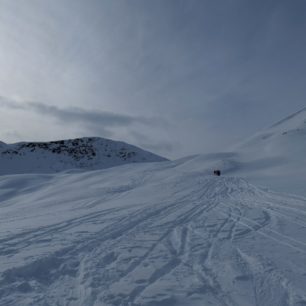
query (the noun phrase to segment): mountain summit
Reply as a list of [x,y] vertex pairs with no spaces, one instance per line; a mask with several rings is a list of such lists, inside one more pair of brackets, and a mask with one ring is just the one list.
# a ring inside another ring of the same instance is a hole
[[129,163],[146,162],[154,162],[165,161],[166,159],[152,153],[126,143],[97,137],[88,137],[86,138],[80,138],[47,142],[22,142],[14,144],[6,144],[0,141],[0,174],[35,173],[51,173],[71,169],[79,169],[84,168],[93,170],[111,167]]

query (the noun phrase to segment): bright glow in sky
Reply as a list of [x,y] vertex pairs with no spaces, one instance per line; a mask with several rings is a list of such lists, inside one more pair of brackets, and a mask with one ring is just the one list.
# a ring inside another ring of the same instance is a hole
[[305,106],[306,96],[306,2],[302,0],[291,1],[279,0],[217,0],[156,0],[152,1],[134,0],[32,0],[23,1],[0,0],[0,140],[7,142],[26,140],[46,140],[86,136],[98,136],[123,140],[169,157],[179,157],[189,154],[221,150]]

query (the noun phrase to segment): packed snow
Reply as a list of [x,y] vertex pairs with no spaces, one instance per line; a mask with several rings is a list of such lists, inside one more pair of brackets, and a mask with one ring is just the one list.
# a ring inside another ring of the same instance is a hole
[[202,171],[187,170],[190,159],[180,161],[129,165],[88,172],[51,174],[31,174],[2,176],[0,180],[1,214],[0,274],[0,305],[195,305],[231,305],[235,306],[260,305],[306,305],[306,202],[304,198],[275,193],[254,186],[243,179],[228,176],[214,177]]
[[[72,141],[56,144],[36,143],[34,151],[22,144],[10,145],[0,143],[1,152],[12,150],[18,152],[1,154],[0,199],[0,306],[152,306],[156,305],[179,306],[306,306],[306,217],[305,158],[302,151],[306,148],[304,137],[306,114],[303,110],[255,136],[230,152],[192,156],[169,162],[148,152],[138,151],[136,162],[120,157],[122,145],[112,146],[115,157],[104,163],[104,153],[94,160],[88,159],[91,149],[71,151]],[[55,157],[65,171],[51,167]],[[94,145],[95,152],[105,150],[105,145]],[[216,168],[221,170],[221,177],[211,175]],[[61,148],[60,154],[52,151],[59,144]],[[45,164],[40,160],[45,155]]]

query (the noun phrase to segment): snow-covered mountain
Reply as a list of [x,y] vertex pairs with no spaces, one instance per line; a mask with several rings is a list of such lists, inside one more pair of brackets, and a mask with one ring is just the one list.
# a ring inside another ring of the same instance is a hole
[[269,187],[286,192],[297,193],[306,195],[305,180],[306,182],[306,108],[297,112],[278,122],[270,127],[259,132],[249,139],[238,146],[237,150],[240,154],[239,158],[242,164],[241,170],[238,170],[237,175],[243,175],[249,179],[255,178],[254,183],[271,186]]
[[47,142],[24,142],[13,144],[6,144],[0,141],[0,174],[33,173],[49,173],[78,168],[95,169],[107,168],[128,163],[147,162],[157,162],[167,160],[164,158],[123,142],[100,138],[90,137],[88,138],[81,138]]
[[270,127],[259,132],[249,139],[238,146],[240,151],[254,153],[259,156],[283,158],[290,161],[306,160],[306,107],[298,112],[295,113],[276,123]]
[[187,157],[188,163],[184,165],[187,172],[191,169],[211,173],[212,169],[221,169],[222,174],[242,177],[257,185],[268,187],[275,190],[291,193],[306,195],[306,190],[305,186],[306,178],[306,107],[300,111],[291,115],[268,128],[262,130],[243,142],[233,147],[227,152],[216,153],[199,155]]

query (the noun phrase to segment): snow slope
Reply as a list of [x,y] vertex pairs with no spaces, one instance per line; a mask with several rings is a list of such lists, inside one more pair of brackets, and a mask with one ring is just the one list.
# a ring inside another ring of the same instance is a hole
[[243,175],[257,184],[265,185],[275,189],[287,192],[301,194],[306,196],[306,190],[305,186],[306,176],[306,108],[305,108],[291,115],[268,128],[258,133],[248,140],[237,147],[237,149],[240,154],[240,159],[244,166],[246,166],[244,170],[236,173],[238,175]]
[[201,306],[206,305],[259,306],[306,306],[306,199],[272,192],[256,187],[243,179],[229,176],[214,177],[202,170],[204,161],[199,158],[188,158],[173,162],[133,164],[101,170],[79,173],[31,174],[0,176],[0,305],[37,306],[57,305],[82,306],[180,305]]
[[306,196],[306,108],[298,112],[289,116],[270,127],[259,132],[249,139],[231,148],[229,152],[199,155],[188,158],[189,162],[187,168],[209,173],[214,169],[221,169],[223,174],[242,177],[257,185],[268,187],[274,190]]
[[[192,156],[174,161],[166,161],[160,157],[125,144],[103,139],[91,138],[45,143],[22,143],[11,145],[0,143],[0,265],[0,305],[37,306],[152,306],[156,305],[179,306],[219,306],[306,306],[306,198],[272,191],[268,188],[306,195],[305,181],[306,151],[306,108],[259,133],[230,152]],[[212,169],[221,169],[223,175],[219,177],[212,176]],[[156,161],[153,163],[137,163],[143,161]],[[70,171],[77,168],[83,171]]]
[[303,161],[305,162],[306,150],[306,108],[301,110],[276,123],[270,127],[261,131],[243,143],[238,146],[239,151],[252,153],[256,153],[257,156],[279,158],[287,161],[291,163]]
[[87,169],[96,169],[107,168],[128,163],[164,161],[166,159],[126,143],[102,138],[91,137],[81,138],[48,142],[25,142],[13,144],[6,144],[0,141],[0,174],[33,173],[51,173],[65,170],[78,168]]

